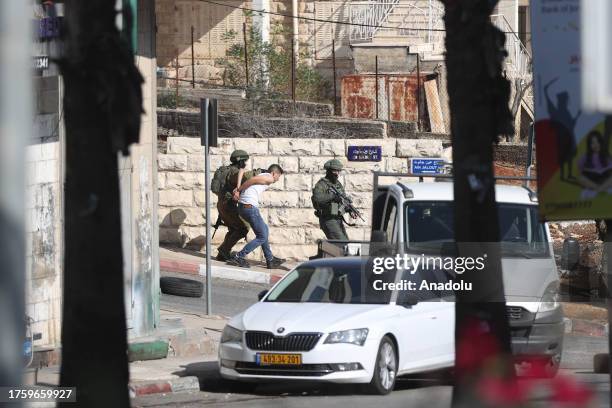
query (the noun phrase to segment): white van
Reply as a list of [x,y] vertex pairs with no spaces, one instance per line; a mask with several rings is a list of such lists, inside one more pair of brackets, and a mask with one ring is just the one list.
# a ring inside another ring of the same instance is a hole
[[[564,331],[562,310],[558,298],[559,279],[548,225],[538,220],[537,195],[527,187],[510,185],[495,185],[499,216],[503,280],[512,337],[512,347],[518,363],[535,359],[545,359],[548,363],[548,373],[555,375],[560,365]],[[370,245],[377,245],[371,241],[388,244],[396,253],[414,252],[454,242],[453,213],[454,193],[452,179],[447,182],[398,182],[388,185],[379,185],[378,178],[398,176],[394,174],[375,173],[372,219],[372,240],[367,242],[351,241],[320,241],[319,256],[368,255]],[[576,248],[569,253],[578,254]]]

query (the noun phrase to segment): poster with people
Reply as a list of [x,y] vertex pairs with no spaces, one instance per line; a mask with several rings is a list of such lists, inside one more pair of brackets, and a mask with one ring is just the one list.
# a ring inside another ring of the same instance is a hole
[[612,157],[610,150],[611,121],[606,121],[603,114],[585,114],[581,109],[580,0],[542,0],[531,2],[534,92],[535,100],[535,131],[538,189],[540,216],[547,220],[556,220],[612,218]]

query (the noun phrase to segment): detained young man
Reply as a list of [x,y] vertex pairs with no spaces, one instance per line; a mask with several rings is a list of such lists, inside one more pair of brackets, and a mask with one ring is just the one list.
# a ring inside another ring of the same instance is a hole
[[251,266],[245,258],[250,253],[260,246],[263,250],[267,268],[272,269],[281,265],[286,260],[273,256],[269,243],[269,228],[261,216],[259,209],[261,194],[268,189],[271,185],[279,180],[283,173],[282,169],[278,164],[274,164],[269,167],[267,171],[251,178],[240,185],[234,191],[234,198],[238,200],[238,210],[240,217],[250,225],[254,232],[256,237],[244,246],[242,250],[232,257],[227,263],[233,265],[247,268]]

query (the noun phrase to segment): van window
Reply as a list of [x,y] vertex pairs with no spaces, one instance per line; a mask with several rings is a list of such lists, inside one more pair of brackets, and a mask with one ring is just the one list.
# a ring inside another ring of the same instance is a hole
[[[548,256],[549,251],[548,242],[543,223],[539,222],[537,214],[537,206],[529,205],[502,203],[498,203],[498,212],[501,247],[504,256]],[[454,242],[454,213],[453,202],[433,202],[424,201],[407,203],[405,209],[405,221],[407,244],[412,247],[424,244],[428,247],[447,243]]]
[[385,214],[383,225],[383,231],[385,231],[386,237],[387,242],[394,242],[396,237],[397,211],[397,202],[393,196],[389,196],[386,209]]

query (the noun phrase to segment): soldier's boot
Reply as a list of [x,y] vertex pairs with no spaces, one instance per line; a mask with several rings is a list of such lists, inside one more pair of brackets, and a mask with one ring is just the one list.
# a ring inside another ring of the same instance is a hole
[[230,260],[231,258],[231,253],[223,250],[219,249],[216,258],[217,261],[220,261],[225,262]]

